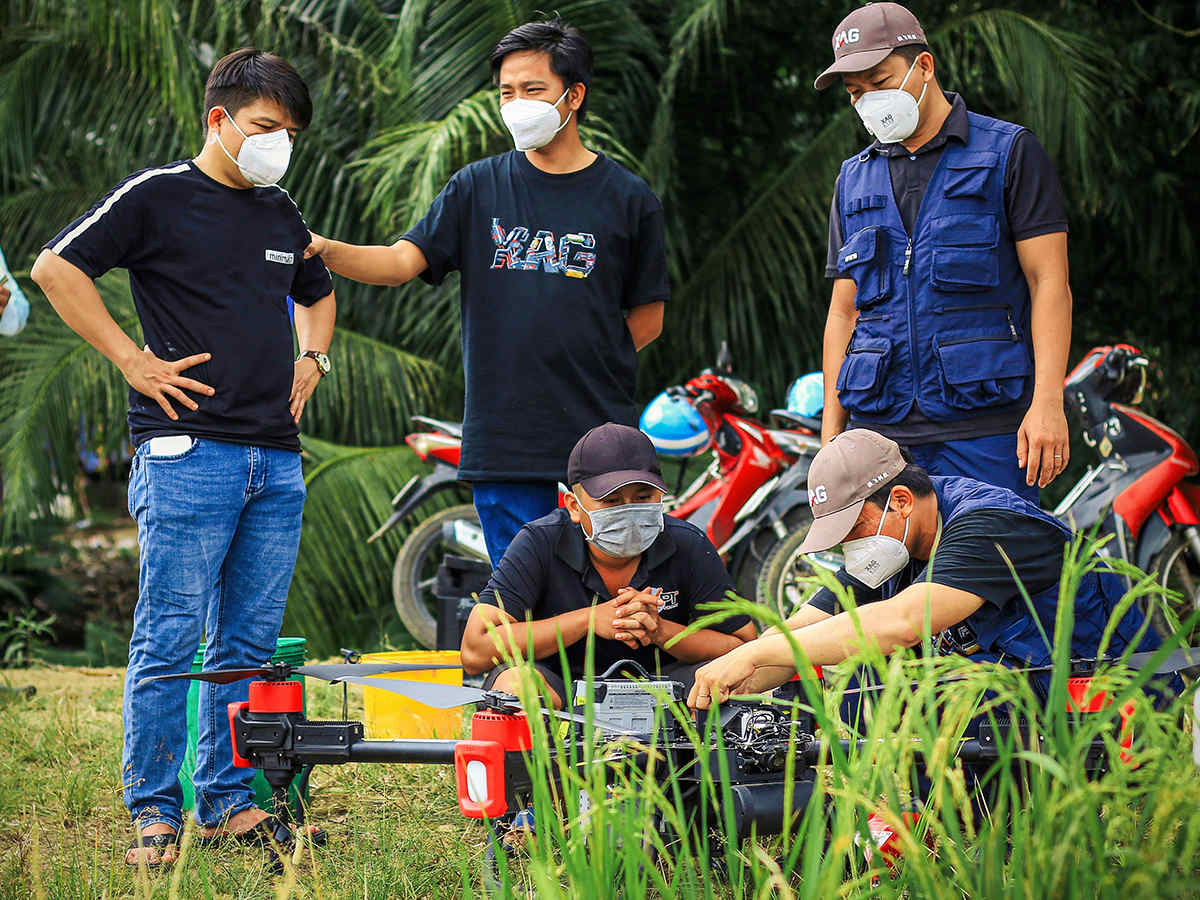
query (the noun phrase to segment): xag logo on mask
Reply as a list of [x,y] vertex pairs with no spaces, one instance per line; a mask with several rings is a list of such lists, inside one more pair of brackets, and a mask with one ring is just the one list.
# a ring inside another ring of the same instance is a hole
[[839,49],[845,45],[855,43],[860,40],[860,29],[856,28],[853,28],[839,32],[835,37],[834,46],[835,50]]

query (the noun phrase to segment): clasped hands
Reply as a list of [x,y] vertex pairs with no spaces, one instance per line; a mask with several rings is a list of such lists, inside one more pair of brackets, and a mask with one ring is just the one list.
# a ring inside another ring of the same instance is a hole
[[598,637],[622,642],[632,649],[654,645],[661,639],[662,626],[659,611],[659,597],[649,589],[640,590],[630,587],[625,587],[618,590],[617,596],[595,606],[594,631]]

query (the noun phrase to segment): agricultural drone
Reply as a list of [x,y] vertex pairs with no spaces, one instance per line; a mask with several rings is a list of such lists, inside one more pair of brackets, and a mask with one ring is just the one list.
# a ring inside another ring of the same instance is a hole
[[[290,666],[278,662],[257,668],[156,676],[222,683],[251,678],[248,701],[229,705],[228,713],[236,765],[262,770],[273,792],[274,812],[282,827],[292,818],[287,791],[297,778],[306,781],[314,766],[354,763],[446,764],[455,766],[459,810],[465,817],[489,821],[494,847],[516,817],[531,804],[534,787],[530,757],[534,733],[516,695],[463,686],[380,678],[386,674],[439,666],[393,664],[345,664]],[[703,803],[701,753],[723,754],[737,838],[777,834],[785,827],[785,798],[791,797],[792,811],[802,811],[814,797],[817,767],[834,749],[821,739],[814,715],[804,701],[804,685],[794,679],[762,701],[726,701],[694,730],[685,728],[676,713],[686,695],[682,683],[650,677],[635,662],[618,663],[591,681],[592,716],[540,707],[535,714],[565,721],[562,746],[550,752],[572,752],[582,761],[584,742],[613,743],[613,751],[595,755],[598,765],[629,762],[661,779],[675,778],[689,823],[721,823],[723,815],[698,816]],[[297,675],[382,689],[438,709],[477,704],[467,740],[419,739],[369,740],[358,721],[311,721],[303,713],[302,685],[289,679]],[[1156,662],[1155,675],[1172,675],[1200,662],[1200,650],[1190,649],[1163,654],[1137,653],[1123,660],[1074,660],[1067,687],[1073,711],[1093,714],[1111,706],[1111,698],[1091,686],[1099,666],[1119,662],[1135,670]],[[1018,732],[1026,742],[1025,723],[993,717],[956,748],[957,760],[980,773],[1000,760]],[[1109,757],[1099,737],[1082,763],[1091,775],[1104,771]],[[585,698],[589,685],[577,680],[574,696],[578,704]],[[1122,709],[1122,745],[1127,748],[1131,739]],[[840,740],[840,751],[848,753],[853,742]],[[821,690],[820,669],[810,690]],[[882,686],[864,686],[858,692],[879,690]],[[302,804],[294,819],[303,821]]]

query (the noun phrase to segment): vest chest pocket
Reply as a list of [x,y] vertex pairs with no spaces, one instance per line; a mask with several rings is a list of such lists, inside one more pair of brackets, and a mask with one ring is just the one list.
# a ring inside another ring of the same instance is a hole
[[977,154],[966,154],[969,158],[960,158],[948,164],[944,192],[946,198],[984,198],[988,196],[989,179],[996,166],[998,159],[996,154]]
[[974,337],[959,339],[935,338],[934,348],[941,374],[941,390],[944,402],[950,407],[963,410],[972,410],[1014,402],[1024,394],[1031,371],[1031,362],[1025,344],[1006,335],[994,337]]
[[931,227],[934,246],[932,251],[931,282],[936,289],[947,292],[979,292],[996,288],[999,284],[999,219],[993,215],[948,215],[933,220]]
[[854,233],[838,252],[837,267],[840,275],[854,279],[856,286],[855,306],[860,309],[873,305],[891,294],[891,274],[888,261],[886,232],[880,226],[869,226]]
[[888,368],[891,346],[888,338],[860,338],[852,343],[842,364],[836,384],[840,400],[844,407],[852,411],[867,413],[876,413],[888,409],[893,399],[885,390],[885,376]]

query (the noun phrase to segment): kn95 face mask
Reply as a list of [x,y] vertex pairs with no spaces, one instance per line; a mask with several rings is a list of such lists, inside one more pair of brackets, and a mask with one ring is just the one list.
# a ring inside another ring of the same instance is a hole
[[228,120],[244,139],[236,159],[229,152],[217,133],[216,138],[226,156],[237,165],[239,170],[249,183],[259,188],[276,184],[288,170],[292,149],[292,141],[286,129],[280,129],[272,132],[247,136],[237,124],[232,115],[223,109]]
[[553,104],[546,101],[517,98],[508,101],[500,107],[501,117],[512,135],[516,149],[520,151],[535,150],[548,144],[567,124],[573,115],[573,110],[560,122],[557,108],[567,95],[569,89]]
[[876,533],[867,537],[843,542],[844,564],[846,573],[874,590],[905,568],[910,558],[906,543],[910,519],[905,519],[903,539],[897,539],[881,533],[884,520],[890,508],[890,495]]
[[919,123],[919,105],[923,100],[928,84],[924,84],[919,98],[915,98],[903,88],[916,66],[915,58],[899,88],[865,92],[853,106],[869,132],[883,144],[899,142],[911,136]]

